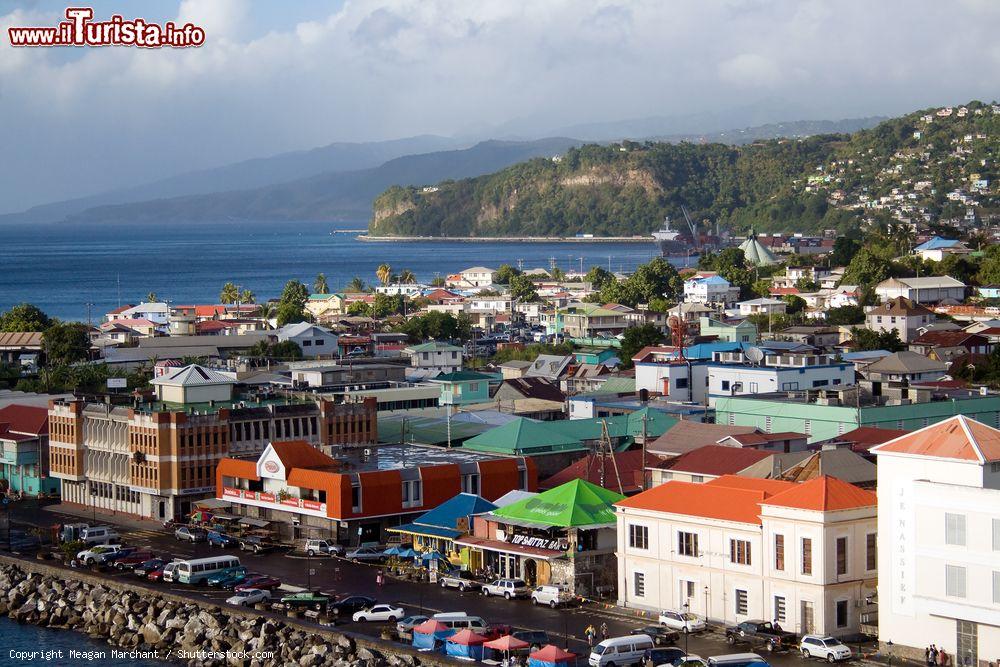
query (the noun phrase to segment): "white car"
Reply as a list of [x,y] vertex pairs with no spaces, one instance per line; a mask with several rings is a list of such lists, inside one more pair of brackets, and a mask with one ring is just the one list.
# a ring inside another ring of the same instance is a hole
[[271,591],[263,589],[246,589],[237,592],[226,600],[227,603],[238,606],[251,606],[260,602],[267,602],[271,600]]
[[99,562],[103,562],[105,554],[116,553],[122,549],[122,545],[101,545],[77,553],[77,560],[88,565],[92,565]]
[[355,622],[378,621],[386,621],[394,623],[405,616],[405,612],[401,607],[397,607],[387,604],[378,604],[353,614],[352,618]]
[[665,610],[660,613],[658,621],[662,625],[673,630],[685,633],[700,632],[706,630],[706,625],[705,620],[689,612],[670,610]]
[[344,548],[340,545],[329,542],[325,540],[315,539],[307,539],[303,549],[308,556],[312,557],[318,555],[340,555],[344,553]]
[[509,600],[513,598],[525,598],[529,597],[531,592],[524,580],[518,579],[498,579],[491,583],[483,584],[481,591],[484,597],[495,596],[502,596]]
[[851,649],[836,638],[819,635],[804,635],[800,641],[800,654],[805,658],[813,657],[825,659],[831,663],[850,659],[853,654]]

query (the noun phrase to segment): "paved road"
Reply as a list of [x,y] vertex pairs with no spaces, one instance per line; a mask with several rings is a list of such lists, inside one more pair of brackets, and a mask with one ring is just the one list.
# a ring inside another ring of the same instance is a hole
[[[554,642],[584,656],[588,652],[583,630],[592,623],[597,629],[606,622],[611,636],[623,635],[645,623],[591,606],[552,609],[534,606],[529,601],[486,598],[477,593],[465,593],[428,584],[390,579],[381,588],[376,585],[376,567],[329,557],[305,559],[278,551],[259,555],[231,550],[251,570],[277,577],[288,584],[341,594],[348,593],[372,596],[382,602],[396,602],[409,613],[427,614],[450,611],[463,611],[483,617],[487,622],[508,624],[517,628],[546,631]],[[192,544],[175,540],[171,534],[156,530],[122,528],[120,532],[126,544],[147,548],[157,555],[187,558],[221,554],[221,550],[203,543]],[[688,637],[688,651],[704,657],[749,649],[729,647],[717,634],[703,634]],[[152,585],[222,604],[230,592],[161,583]],[[382,624],[342,622],[338,627],[360,634],[379,636]],[[768,662],[778,667],[807,665],[797,654],[784,653],[767,656]],[[56,521],[80,521],[77,517],[61,516],[48,512],[38,512],[38,522],[49,525]],[[25,507],[18,518],[28,520],[32,512]],[[685,648],[683,636],[678,646]]]

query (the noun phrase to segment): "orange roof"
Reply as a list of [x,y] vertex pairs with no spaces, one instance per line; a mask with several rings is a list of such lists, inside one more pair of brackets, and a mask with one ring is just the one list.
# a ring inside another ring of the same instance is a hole
[[287,472],[294,468],[321,468],[333,466],[337,466],[337,461],[322,452],[308,442],[300,440],[272,441],[271,445],[275,453],[282,462]]
[[[760,504],[770,495],[766,490],[750,488],[734,488],[719,482],[726,478],[720,478],[709,483],[701,484],[672,480],[637,495],[618,502],[616,506],[682,515],[760,525]],[[756,482],[764,481],[781,484],[783,488],[795,486],[791,483],[768,480],[745,480]]]
[[257,473],[256,462],[253,461],[229,458],[224,458],[219,461],[218,468],[219,473],[224,476],[256,481],[260,481],[260,477]]
[[920,456],[979,462],[983,463],[1000,461],[1000,431],[963,415],[958,415],[876,446],[869,451],[879,454],[885,453],[908,454]]
[[834,477],[824,475],[803,483],[799,484],[766,500],[763,504],[818,511],[835,511],[877,506],[876,494]]
[[325,490],[331,487],[333,479],[338,473],[332,471],[322,470],[309,470],[300,468],[296,468],[288,472],[286,481],[291,486],[316,490]]
[[770,496],[782,493],[794,487],[794,483],[780,480],[760,478],[744,477],[732,474],[726,474],[705,483],[711,485],[729,488],[762,491],[766,493]]

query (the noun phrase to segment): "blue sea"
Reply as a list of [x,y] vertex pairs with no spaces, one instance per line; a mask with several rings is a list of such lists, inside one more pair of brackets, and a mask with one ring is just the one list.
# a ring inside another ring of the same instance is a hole
[[566,271],[594,265],[629,271],[659,254],[655,242],[643,243],[375,243],[358,241],[353,233],[337,233],[337,229],[364,229],[366,222],[321,223],[313,222],[236,222],[155,225],[63,224],[0,227],[0,311],[20,302],[31,302],[53,317],[86,321],[89,313],[95,322],[120,303],[137,303],[151,292],[173,304],[214,303],[223,284],[229,280],[255,293],[259,301],[278,296],[286,280],[299,279],[311,286],[317,273],[324,273],[331,288],[337,290],[356,276],[374,283],[376,266],[388,262],[394,270],[411,269],[422,282],[475,265],[497,266],[506,262],[527,269],[555,265]]
[[[140,659],[115,659],[111,654],[112,647],[104,642],[73,631],[44,628],[31,625],[21,625],[3,616],[0,621],[0,666],[17,666],[42,665],[46,667],[75,667],[86,665],[105,667],[164,667],[169,662]],[[71,657],[71,650],[79,653]]]

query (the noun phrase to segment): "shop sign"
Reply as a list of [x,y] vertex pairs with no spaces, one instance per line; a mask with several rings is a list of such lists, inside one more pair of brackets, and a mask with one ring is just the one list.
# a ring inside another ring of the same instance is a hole
[[566,539],[550,539],[546,538],[520,534],[505,533],[504,537],[506,542],[514,545],[551,550],[566,550],[568,546]]

